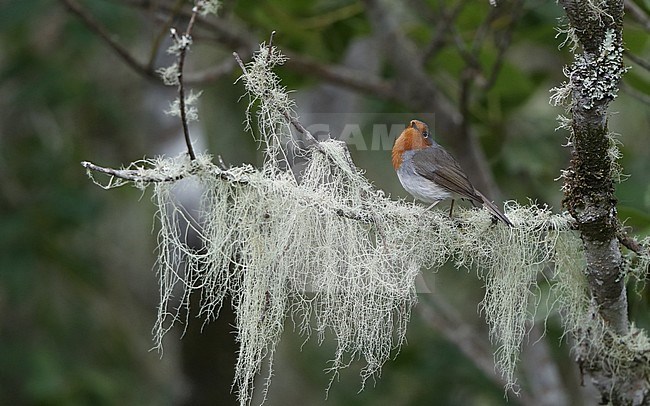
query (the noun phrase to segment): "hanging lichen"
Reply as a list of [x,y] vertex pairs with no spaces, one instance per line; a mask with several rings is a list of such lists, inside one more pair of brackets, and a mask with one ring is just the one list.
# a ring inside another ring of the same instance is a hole
[[[505,210],[514,227],[493,223],[487,210],[457,210],[453,219],[444,213],[401,201],[395,201],[373,187],[351,160],[344,144],[330,139],[298,150],[306,164],[297,176],[292,170],[286,147],[295,139],[290,130],[296,120],[293,104],[271,68],[286,59],[273,47],[262,46],[241,77],[251,101],[249,114],[257,113],[257,132],[265,152],[264,165],[259,169],[246,165],[226,169],[213,163],[210,156],[163,158],[136,163],[128,169],[140,189],[152,184],[159,225],[158,270],[160,286],[160,306],[154,333],[157,346],[161,349],[163,336],[178,322],[189,317],[190,295],[200,295],[199,308],[192,311],[209,320],[217,318],[225,297],[229,296],[234,306],[239,351],[234,380],[242,406],[250,402],[256,378],[264,362],[268,362],[270,379],[274,353],[288,318],[300,334],[316,337],[320,341],[332,336],[337,345],[329,370],[332,376],[358,358],[367,364],[361,373],[362,382],[379,371],[383,364],[403,344],[412,307],[417,303],[415,279],[422,268],[436,270],[449,261],[459,267],[477,269],[477,276],[485,281],[486,295],[481,304],[496,349],[495,360],[509,387],[517,391],[515,369],[522,343],[539,301],[538,276],[543,269],[554,269],[552,279],[555,301],[563,317],[566,330],[578,338],[581,330],[590,337],[605,336],[588,298],[580,240],[570,229],[568,217],[535,205],[522,206],[510,201]],[[176,198],[175,191],[189,182],[198,183],[202,194],[200,210],[195,214],[187,212]],[[190,229],[200,238],[200,247],[192,247],[185,241]]]

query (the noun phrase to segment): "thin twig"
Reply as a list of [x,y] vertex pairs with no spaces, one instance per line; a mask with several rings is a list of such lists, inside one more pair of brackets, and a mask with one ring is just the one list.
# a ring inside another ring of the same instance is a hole
[[450,27],[455,23],[457,17],[466,4],[466,0],[461,0],[456,3],[451,11],[446,10],[442,12],[442,16],[438,19],[438,23],[437,28],[432,40],[426,48],[424,49],[422,57],[422,63],[435,56],[446,44]]
[[267,59],[266,58],[267,64],[271,61],[273,46],[273,42],[276,32],[275,30],[271,32],[267,48],[268,48]]
[[503,65],[506,51],[509,47],[512,39],[512,35],[515,29],[517,24],[520,20],[523,10],[523,1],[519,0],[514,2],[513,8],[515,8],[508,13],[509,22],[497,45],[497,58],[493,65],[489,76],[486,82],[482,86],[484,90],[488,90],[494,85]]
[[462,134],[463,138],[468,138],[470,135],[470,126],[469,124],[471,116],[470,111],[470,106],[472,86],[476,76],[480,74],[473,66],[466,66],[463,70],[460,76],[460,83],[461,81],[459,100],[459,107],[462,119],[459,128],[460,133]]
[[237,52],[233,52],[233,56],[238,64],[242,70],[244,75],[248,75],[247,69],[246,69],[245,65],[240,57]]
[[184,136],[189,155],[191,160],[195,160],[196,156],[194,152],[190,136],[186,109],[184,83],[183,80],[183,71],[187,50],[191,43],[191,32],[199,10],[197,6],[194,6],[192,10],[192,14],[185,32],[180,39],[176,37],[176,31],[172,28],[172,37],[181,44],[178,66],[178,83],[180,112]]
[[499,15],[503,12],[501,8],[490,7],[488,14],[483,21],[476,31],[474,37],[472,41],[471,47],[469,47],[469,52],[477,58],[478,58],[480,52],[486,39],[488,38],[488,31],[490,31],[492,23],[496,20]]
[[[147,65],[148,69],[154,70],[155,62],[158,55],[160,49],[160,45],[165,37],[166,34],[168,34],[173,24],[174,20],[182,8],[185,0],[177,0],[175,5],[173,7],[173,11],[169,12],[166,19],[162,22],[161,27],[159,31],[155,36],[152,43],[149,61]],[[153,9],[157,5],[151,4],[149,7]]]
[[[313,142],[314,146],[323,153],[323,149],[319,142],[302,124],[299,120],[292,116],[288,110],[284,109],[279,109],[278,106],[279,111],[292,126],[300,133],[306,137],[309,141]],[[245,77],[248,73],[245,65],[240,57],[237,52],[233,52],[233,55],[237,63],[242,70]]]
[[461,35],[455,27],[452,27],[454,43],[459,54],[463,59],[468,67],[472,68],[478,73],[482,72],[482,67],[478,58],[479,51],[476,51],[467,47]]
[[115,40],[113,34],[103,25],[97,20],[86,10],[74,0],[60,0],[68,10],[79,17],[86,26],[108,44],[111,49],[115,52],[134,70],[147,78],[159,80],[154,69],[140,62]]
[[121,179],[133,182],[144,182],[148,183],[165,182],[171,182],[183,179],[186,175],[181,175],[169,177],[162,177],[144,176],[140,170],[134,169],[117,169],[99,166],[87,161],[82,161],[81,165],[88,170],[102,173]]
[[646,255],[650,254],[650,248],[645,247],[634,238],[630,236],[624,231],[621,229],[617,232],[616,236],[619,242],[625,247],[639,255]]

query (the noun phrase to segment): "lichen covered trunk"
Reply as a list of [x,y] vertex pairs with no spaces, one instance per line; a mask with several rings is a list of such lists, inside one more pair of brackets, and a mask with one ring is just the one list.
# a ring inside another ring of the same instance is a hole
[[622,259],[616,237],[617,224],[616,201],[614,194],[614,181],[617,168],[613,153],[614,143],[608,129],[608,105],[615,98],[620,78],[624,71],[622,60],[623,47],[622,32],[623,1],[611,1],[596,3],[589,1],[562,1],[570,24],[570,32],[582,48],[582,53],[576,53],[575,61],[568,70],[569,88],[571,99],[570,109],[572,114],[571,129],[572,157],[570,167],[564,174],[565,206],[574,218],[584,244],[590,290],[601,317],[612,330],[622,335],[628,332],[627,306],[622,269]]
[[620,79],[625,70],[622,62],[624,1],[620,0],[588,1],[561,1],[569,22],[568,36],[580,47],[573,63],[566,71],[568,82],[565,87],[554,89],[556,100],[570,99],[571,120],[565,122],[571,133],[572,158],[569,169],[564,172],[564,205],[574,219],[583,243],[586,263],[586,277],[591,295],[594,325],[576,326],[577,358],[583,372],[587,373],[600,393],[603,404],[648,405],[650,389],[647,362],[631,338],[637,334],[628,319],[624,263],[617,238],[618,223],[614,185],[620,175],[617,163],[618,153],[614,137],[608,128],[608,106],[616,96]]

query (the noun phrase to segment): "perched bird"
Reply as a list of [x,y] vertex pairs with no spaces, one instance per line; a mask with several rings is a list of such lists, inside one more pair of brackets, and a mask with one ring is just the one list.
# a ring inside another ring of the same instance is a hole
[[452,198],[452,206],[455,198],[463,198],[475,203],[483,204],[494,216],[509,226],[513,226],[509,219],[489,200],[482,193],[475,189],[458,163],[447,151],[433,140],[426,123],[418,120],[412,120],[409,125],[396,140],[392,150],[392,162],[403,188],[416,198],[433,206],[439,202],[448,198]]

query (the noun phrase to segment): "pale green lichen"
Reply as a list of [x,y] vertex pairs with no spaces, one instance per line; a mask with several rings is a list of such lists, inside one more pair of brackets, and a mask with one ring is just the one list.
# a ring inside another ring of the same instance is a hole
[[551,88],[550,91],[551,95],[549,99],[549,103],[554,106],[565,106],[568,112],[570,106],[568,102],[571,100],[571,93],[573,84],[571,81],[571,77],[569,69],[566,65],[563,69],[564,74],[569,80],[561,83],[560,86]]
[[217,13],[221,6],[221,1],[215,0],[199,0],[196,6],[200,15],[205,16],[212,14],[217,14]]
[[[289,315],[303,334],[317,333],[319,341],[332,334],[338,347],[329,369],[333,375],[359,357],[368,363],[362,371],[362,381],[377,373],[385,361],[403,344],[411,308],[417,300],[414,280],[421,268],[435,269],[453,260],[458,267],[475,268],[486,283],[486,296],[481,305],[490,328],[490,336],[497,346],[496,361],[510,387],[516,390],[515,368],[527,325],[532,319],[537,273],[556,257],[556,247],[569,236],[567,217],[553,214],[546,208],[508,203],[507,214],[516,227],[493,225],[487,210],[457,210],[455,221],[445,214],[387,198],[372,187],[358,170],[347,166],[344,148],[338,141],[322,142],[323,151],[314,151],[299,185],[291,173],[239,167],[223,170],[209,163],[209,157],[199,156],[200,164],[188,165],[187,157],[153,162],[169,176],[181,176],[190,169],[203,190],[201,217],[193,219],[174,198],[173,190],[183,184],[157,183],[154,187],[155,202],[159,208],[159,273],[162,296],[156,333],[157,344],[174,323],[188,316],[181,311],[193,292],[202,298],[198,312],[208,318],[216,317],[226,295],[233,296],[240,347],[235,379],[243,402],[250,398],[255,378],[265,358],[269,363]],[[190,249],[183,240],[188,226],[197,230],[204,244],[200,249]],[[579,245],[570,245],[573,251],[579,252]],[[429,249],[421,249],[423,240]]]
[[179,79],[179,68],[178,63],[175,63],[170,66],[159,68],[156,72],[161,78],[166,86],[177,86],[180,84]]
[[[288,316],[303,335],[317,334],[319,341],[331,336],[338,345],[329,369],[333,376],[359,357],[367,363],[361,372],[362,382],[380,371],[383,364],[403,344],[412,306],[417,302],[415,279],[422,268],[437,269],[450,260],[460,267],[477,268],[479,277],[486,281],[486,294],[482,307],[490,327],[490,336],[498,348],[495,360],[511,388],[516,384],[515,367],[535,301],[531,301],[538,271],[554,257],[554,246],[568,230],[567,219],[538,206],[523,207],[510,202],[505,211],[515,226],[494,225],[486,210],[457,210],[455,220],[443,213],[392,199],[375,189],[351,162],[344,143],[328,140],[304,153],[307,163],[299,182],[292,172],[281,149],[291,135],[286,113],[292,114],[292,102],[269,67],[285,58],[264,47],[249,64],[242,80],[258,111],[259,132],[266,156],[261,170],[245,166],[225,170],[212,164],[209,156],[199,155],[193,163],[186,157],[154,160],[142,167],[142,176],[157,173],[182,181],[154,183],[154,201],[158,207],[159,235],[158,273],[161,293],[158,320],[154,330],[157,346],[161,348],[163,335],[177,322],[188,318],[190,295],[197,294],[201,299],[197,312],[208,320],[217,317],[225,296],[231,296],[236,315],[237,337],[240,344],[235,379],[241,405],[249,403],[257,374],[265,360],[272,371],[273,355]],[[198,182],[202,192],[200,215],[192,217],[176,199],[175,191],[189,181]],[[191,249],[185,240],[189,228],[195,230],[203,246]]]
[[563,35],[566,37],[564,39],[557,48],[560,49],[568,45],[569,45],[569,49],[572,53],[578,48],[579,40],[576,34],[575,28],[571,27],[567,22],[561,26],[556,28],[556,34],[555,39]]
[[171,28],[170,31],[171,32],[172,44],[167,48],[166,52],[171,55],[179,56],[182,51],[189,49],[193,42],[191,35],[183,34],[179,34],[175,28]]
[[[292,139],[290,119],[294,114],[292,101],[270,68],[286,59],[276,50],[263,46],[241,77],[250,98],[249,115],[257,108],[258,136],[266,155],[261,169],[245,165],[225,169],[213,164],[210,156],[201,154],[192,162],[187,156],[141,161],[129,169],[148,181],[134,181],[141,189],[153,184],[153,199],[158,209],[158,269],[160,300],[154,334],[157,348],[162,349],[162,339],[175,323],[187,321],[191,295],[200,297],[196,312],[208,321],[217,318],[225,297],[230,296],[236,316],[237,339],[240,345],[235,373],[235,385],[241,405],[249,404],[257,377],[265,361],[268,365],[265,390],[271,377],[274,352],[289,318],[295,329],[307,337],[315,335],[319,342],[332,336],[337,346],[329,367],[333,380],[340,370],[360,358],[367,364],[361,371],[362,383],[379,372],[384,363],[403,345],[412,307],[417,303],[415,279],[422,268],[436,270],[449,261],[459,267],[476,270],[478,277],[485,281],[486,293],[481,305],[496,349],[495,360],[509,387],[516,391],[519,351],[540,300],[537,278],[542,269],[554,266],[553,293],[567,332],[577,339],[578,346],[587,339],[596,341],[594,358],[604,353],[606,332],[589,299],[580,239],[570,229],[569,216],[554,214],[546,207],[508,202],[505,212],[515,227],[494,224],[487,210],[457,210],[453,219],[444,213],[390,198],[374,187],[353,164],[343,143],[329,140],[301,152],[307,163],[299,178],[291,171],[286,146]],[[201,189],[201,203],[199,213],[189,213],[175,195],[191,181]],[[195,249],[186,242],[190,229],[196,233],[201,245]],[[632,346],[632,338],[622,340],[625,349]],[[623,351],[613,357],[630,357]]]
[[617,97],[618,87],[622,74],[626,71],[622,63],[623,47],[613,28],[606,30],[598,55],[587,53],[578,54],[575,61],[571,67],[569,76],[573,84],[572,89],[579,91],[582,99],[581,107],[588,110],[592,108],[604,100],[611,100]]
[[[195,93],[192,89],[189,93],[185,98],[185,110],[186,120],[189,122],[193,121],[197,121],[199,117],[198,112],[198,108],[195,106],[198,100],[202,93],[201,91]],[[172,116],[181,117],[180,99],[176,98],[172,103],[170,103],[169,109],[165,111],[165,114]]]

